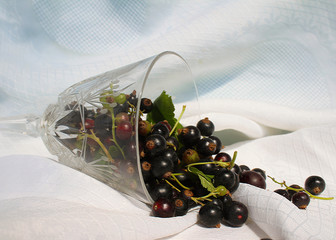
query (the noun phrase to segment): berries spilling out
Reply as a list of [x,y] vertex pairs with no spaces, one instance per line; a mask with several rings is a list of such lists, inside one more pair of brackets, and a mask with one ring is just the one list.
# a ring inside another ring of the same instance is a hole
[[[167,95],[165,91],[155,100],[147,98],[139,98],[134,90],[130,94],[116,93],[111,89],[98,94],[97,104],[93,106],[82,105],[75,102],[70,103],[65,106],[66,115],[55,123],[59,136],[59,141],[77,156],[81,157],[88,168],[88,172],[93,172],[96,176],[100,176],[102,181],[109,183],[113,182],[121,189],[127,189],[137,193],[142,193],[144,185],[153,203],[152,208],[152,216],[165,218],[185,215],[192,208],[200,205],[199,216],[199,223],[206,227],[219,227],[223,224],[232,227],[240,227],[245,223],[248,217],[248,208],[242,203],[235,200],[235,192],[243,182],[266,190],[266,172],[260,168],[251,169],[246,165],[240,165],[236,163],[237,151],[232,156],[223,150],[222,141],[215,135],[215,124],[207,117],[198,121],[195,125],[182,126],[180,120],[185,110],[185,105],[178,119],[175,118],[173,101],[171,97]],[[318,195],[324,191],[326,185],[324,180],[318,176],[312,176],[306,179],[305,190],[298,185],[292,185],[283,189],[278,189],[274,192],[285,197],[301,209],[306,209],[312,196]],[[65,133],[68,138],[61,138]],[[138,104],[140,108],[136,109]]]

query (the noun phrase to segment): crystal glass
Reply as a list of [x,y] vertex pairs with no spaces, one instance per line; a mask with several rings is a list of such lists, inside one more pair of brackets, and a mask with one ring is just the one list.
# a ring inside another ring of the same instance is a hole
[[[34,136],[40,136],[50,153],[57,156],[58,162],[82,172],[118,190],[146,203],[153,202],[145,186],[142,176],[140,157],[140,145],[138,131],[139,118],[145,119],[147,114],[140,110],[142,98],[147,98],[153,101],[164,91],[172,97],[174,104],[182,103],[186,101],[197,101],[197,89],[186,61],[180,56],[173,52],[164,52],[159,54],[126,66],[106,72],[82,81],[68,88],[60,94],[57,103],[49,105],[42,116],[25,116],[0,120],[0,129],[16,131]],[[119,129],[119,122],[128,122]],[[175,115],[178,115],[181,109],[175,109]],[[127,114],[119,114],[126,109]]]

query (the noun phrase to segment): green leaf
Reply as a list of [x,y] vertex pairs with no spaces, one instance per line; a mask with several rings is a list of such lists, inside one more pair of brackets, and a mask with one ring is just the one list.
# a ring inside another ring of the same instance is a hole
[[215,189],[215,188],[211,182],[207,180],[204,176],[200,175],[198,175],[199,178],[202,186],[208,190],[209,192],[213,192]]
[[209,175],[205,174],[200,170],[194,167],[189,167],[188,170],[192,173],[196,175],[200,175],[204,177],[207,181],[211,182],[211,179],[215,178],[214,177],[214,175]]
[[[171,96],[170,96],[165,92],[167,91],[163,91],[159,97],[154,100],[153,104],[153,108],[151,112],[147,114],[147,118],[146,120],[153,123],[156,123],[160,121],[167,120],[169,124],[173,127],[177,121],[175,117],[175,112],[174,114],[175,109]],[[183,127],[179,122],[178,125],[176,129],[177,130]]]
[[200,170],[194,167],[188,167],[188,171],[198,176],[200,180],[202,186],[207,189],[207,190],[211,192],[215,190],[215,188],[212,183],[212,181],[211,181],[214,176],[212,175],[207,175],[205,174]]

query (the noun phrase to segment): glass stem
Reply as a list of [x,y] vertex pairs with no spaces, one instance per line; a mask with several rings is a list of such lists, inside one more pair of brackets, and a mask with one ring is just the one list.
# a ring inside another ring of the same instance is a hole
[[33,115],[25,115],[21,116],[17,116],[4,118],[0,118],[0,132],[7,132],[23,134],[31,136],[36,137],[40,136],[40,117]]

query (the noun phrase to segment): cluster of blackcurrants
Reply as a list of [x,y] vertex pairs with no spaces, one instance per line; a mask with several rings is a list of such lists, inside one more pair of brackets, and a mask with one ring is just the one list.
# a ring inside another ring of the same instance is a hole
[[[161,121],[153,125],[144,119],[139,122],[140,150],[142,173],[146,187],[150,195],[154,202],[152,208],[153,215],[159,217],[169,217],[186,215],[189,210],[197,205],[202,205],[199,212],[199,220],[204,226],[211,227],[219,227],[221,222],[229,226],[239,227],[243,225],[248,217],[248,211],[246,206],[242,203],[232,199],[232,195],[237,189],[241,180],[263,188],[266,187],[264,170],[258,169],[251,170],[244,168],[244,172],[239,165],[235,164],[229,153],[221,152],[222,146],[221,140],[213,135],[214,131],[214,123],[207,118],[203,118],[194,126],[187,126],[179,129],[174,137],[170,124],[166,121]],[[221,193],[217,189],[225,189]]]
[[304,184],[304,188],[299,185],[295,184],[293,184],[289,186],[284,189],[283,188],[274,190],[274,192],[275,192],[286,198],[290,201],[300,209],[306,209],[310,202],[310,198],[314,196],[316,196],[320,194],[325,190],[326,184],[323,178],[319,176],[313,175],[311,176],[310,176],[306,179]]

